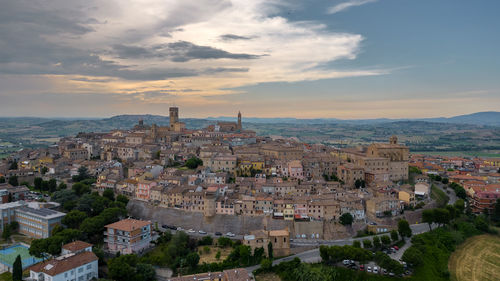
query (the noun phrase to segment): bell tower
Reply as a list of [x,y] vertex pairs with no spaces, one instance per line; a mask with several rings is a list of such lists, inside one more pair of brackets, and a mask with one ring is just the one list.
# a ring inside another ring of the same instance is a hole
[[242,129],[242,124],[241,120],[242,116],[241,117],[241,113],[239,110],[238,114],[238,118],[237,129],[241,131]]
[[172,129],[174,128],[174,124],[178,123],[178,117],[179,115],[178,110],[179,112],[178,107],[171,107],[169,108],[170,128]]

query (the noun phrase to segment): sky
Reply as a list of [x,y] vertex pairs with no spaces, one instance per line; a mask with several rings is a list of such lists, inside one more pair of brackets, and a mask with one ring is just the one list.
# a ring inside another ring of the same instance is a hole
[[244,116],[259,117],[333,118],[352,119],[379,118],[416,118],[460,115],[482,111],[500,111],[500,16],[500,0],[346,0],[188,0],[0,0],[0,116],[79,117],[106,117],[122,114],[149,114],[168,115],[168,106],[179,106],[181,117],[235,116],[239,110]]

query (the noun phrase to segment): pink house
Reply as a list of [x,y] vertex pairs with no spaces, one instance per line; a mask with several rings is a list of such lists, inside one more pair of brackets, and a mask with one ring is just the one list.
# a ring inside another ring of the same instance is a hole
[[293,160],[293,161],[288,162],[288,173],[290,178],[299,179],[304,179],[303,168],[301,161],[297,160]]
[[140,200],[148,201],[150,200],[151,188],[157,185],[157,182],[154,181],[142,180],[138,182],[136,192],[136,198]]

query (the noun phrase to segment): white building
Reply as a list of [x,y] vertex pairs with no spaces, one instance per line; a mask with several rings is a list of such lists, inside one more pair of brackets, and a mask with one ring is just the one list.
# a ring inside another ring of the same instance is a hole
[[63,254],[59,257],[44,261],[30,267],[30,277],[24,280],[41,281],[87,281],[98,278],[98,258],[92,251],[92,245],[81,241],[76,241],[63,246]]

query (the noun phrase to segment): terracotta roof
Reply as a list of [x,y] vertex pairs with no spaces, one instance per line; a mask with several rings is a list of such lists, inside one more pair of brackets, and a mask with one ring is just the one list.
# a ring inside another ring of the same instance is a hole
[[43,272],[48,275],[55,276],[62,273],[89,263],[98,260],[98,257],[92,252],[83,252],[63,259],[52,259],[42,262],[41,262],[31,267],[30,266],[30,270],[36,272]]
[[72,252],[76,252],[86,249],[84,248],[92,247],[92,244],[78,240],[64,245],[61,247],[64,249]]
[[120,230],[125,231],[132,231],[136,229],[141,228],[148,225],[152,225],[150,221],[144,221],[132,219],[125,219],[105,226],[107,228],[111,228]]
[[289,236],[289,231],[285,229],[286,230],[272,230],[269,232],[269,236]]

